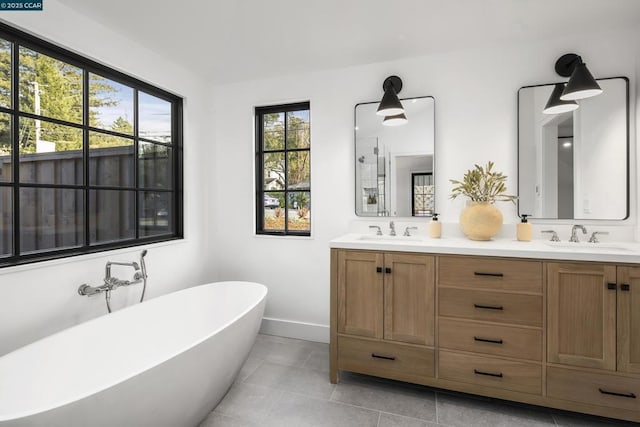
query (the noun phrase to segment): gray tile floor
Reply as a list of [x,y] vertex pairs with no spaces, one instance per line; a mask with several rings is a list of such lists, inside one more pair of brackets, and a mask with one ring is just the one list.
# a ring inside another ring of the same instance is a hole
[[438,391],[425,387],[345,372],[341,372],[339,384],[334,385],[329,382],[329,347],[325,344],[258,334],[256,342],[235,383],[222,401],[199,427],[308,427],[433,427],[438,426],[461,427],[473,426],[492,427],[527,427],[550,426],[571,427],[584,426],[589,427],[624,426],[633,424],[559,411],[550,410],[461,394]]

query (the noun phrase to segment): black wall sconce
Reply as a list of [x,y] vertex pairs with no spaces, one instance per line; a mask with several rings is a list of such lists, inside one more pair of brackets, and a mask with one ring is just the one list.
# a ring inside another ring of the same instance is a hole
[[569,53],[561,56],[555,63],[555,69],[556,73],[563,77],[569,77],[568,83],[564,84],[560,83],[555,85],[554,89],[543,111],[546,114],[556,114],[576,110],[579,106],[576,101],[601,94],[603,91],[588,69],[580,56],[574,53]]
[[376,112],[376,115],[385,116],[382,124],[386,126],[396,126],[404,124],[408,121],[405,114],[404,108],[397,95],[402,89],[402,80],[397,76],[389,76],[384,80],[383,85],[384,94]]

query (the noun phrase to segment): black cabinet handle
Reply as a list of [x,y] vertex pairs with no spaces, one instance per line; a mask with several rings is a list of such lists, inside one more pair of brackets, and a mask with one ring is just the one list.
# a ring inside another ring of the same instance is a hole
[[485,372],[474,369],[474,374],[479,375],[489,376],[493,377],[497,377],[502,378],[503,376],[503,374],[501,373],[497,373]]
[[491,339],[474,336],[474,340],[476,341],[489,343],[498,344],[503,344],[503,340],[501,339]]
[[380,355],[373,353],[371,353],[371,357],[373,358],[377,358],[381,359],[394,361],[396,358],[392,356],[388,356]]
[[610,290],[615,290],[617,287],[616,283],[607,283],[607,288]]
[[621,290],[624,291],[629,291],[630,289],[630,285],[628,284],[621,284]]
[[494,306],[478,304],[474,304],[474,307],[478,309],[497,310],[503,310],[503,306]]
[[382,267],[376,267],[376,272],[378,273],[382,273]]
[[620,397],[631,398],[635,399],[636,397],[637,396],[633,393],[620,393],[608,391],[601,388],[598,388],[599,392],[603,394],[615,396]]
[[478,276],[482,276],[499,277],[503,277],[504,275],[503,273],[499,273],[483,272],[474,272],[474,275]]
[[392,268],[386,267],[385,269],[385,273],[390,274],[392,270],[390,269]]

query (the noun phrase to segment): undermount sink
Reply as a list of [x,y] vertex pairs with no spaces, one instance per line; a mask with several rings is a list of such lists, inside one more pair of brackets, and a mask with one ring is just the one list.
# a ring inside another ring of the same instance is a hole
[[407,236],[399,235],[395,236],[383,235],[368,235],[367,234],[359,236],[359,240],[368,241],[373,241],[396,242],[401,242],[424,241],[425,239],[421,236]]
[[623,244],[609,243],[597,243],[581,242],[577,243],[573,242],[562,242],[544,241],[544,244],[550,247],[564,250],[569,249],[574,251],[587,252],[632,252],[632,250]]

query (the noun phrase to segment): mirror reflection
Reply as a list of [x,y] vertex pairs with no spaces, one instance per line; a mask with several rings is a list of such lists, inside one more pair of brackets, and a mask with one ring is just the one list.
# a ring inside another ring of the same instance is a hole
[[355,198],[356,216],[431,216],[434,211],[434,103],[433,96],[401,99],[408,122],[400,126],[382,126],[383,117],[376,115],[378,102],[359,103],[355,108],[355,181],[356,185]]
[[519,214],[529,214],[532,218],[549,219],[597,219],[616,220],[625,219],[628,215],[628,80],[624,78],[597,79],[603,91],[601,95],[578,101],[579,106],[576,110],[558,114],[543,114],[544,107],[554,88],[554,84],[523,87],[518,91],[518,106],[519,133],[518,142],[519,172],[518,196]]

